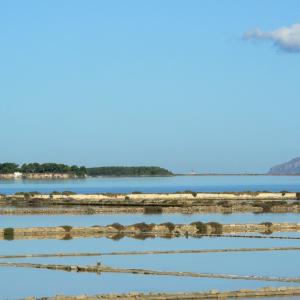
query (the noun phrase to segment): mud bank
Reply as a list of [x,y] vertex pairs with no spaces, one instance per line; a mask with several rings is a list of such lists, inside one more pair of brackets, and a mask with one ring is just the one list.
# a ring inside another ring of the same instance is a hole
[[64,226],[56,227],[43,227],[21,228],[4,228],[0,229],[0,239],[4,240],[21,239],[48,239],[52,238],[57,239],[95,237],[122,238],[120,237],[138,237],[143,238],[143,236],[158,237],[195,236],[202,234],[214,234],[218,235],[240,233],[254,233],[291,232],[300,231],[300,223],[272,223],[250,224],[221,224],[213,222],[205,223],[199,222],[195,222],[190,224],[175,224],[171,223],[155,224],[148,224],[142,223],[125,226],[117,223],[105,226],[81,227]]
[[[94,300],[99,299],[106,300],[111,299],[142,300],[176,300],[180,299],[184,300],[207,299],[218,299],[241,298],[270,297],[281,296],[300,296],[300,287],[281,287],[277,288],[271,287],[265,287],[267,288],[253,289],[254,290],[246,289],[234,291],[223,291],[213,290],[206,292],[178,293],[151,293],[147,294],[135,292],[133,292],[126,294],[112,294],[89,296],[85,295],[75,296],[67,296],[43,297],[42,300]],[[31,298],[27,298],[24,300],[39,300],[38,298],[32,297]]]

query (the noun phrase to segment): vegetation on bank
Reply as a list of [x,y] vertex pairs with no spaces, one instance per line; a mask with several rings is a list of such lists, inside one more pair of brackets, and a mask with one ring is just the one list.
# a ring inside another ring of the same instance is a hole
[[20,170],[19,166],[17,164],[13,163],[0,163],[0,174],[13,174],[11,173],[19,172]]
[[82,177],[86,175],[93,176],[170,176],[174,174],[166,169],[154,166],[150,166],[126,167],[122,166],[116,167],[111,166],[105,167],[99,167],[87,168],[83,166],[79,167],[75,165],[69,166],[69,165],[53,163],[45,163],[41,164],[37,163],[31,163],[20,165],[13,163],[6,162],[8,163],[0,163],[0,174],[12,174],[18,172],[25,174],[45,174],[49,173],[58,174],[68,174],[75,175],[79,177]]
[[173,173],[166,169],[160,167],[152,166],[127,167],[121,166],[117,166],[115,167],[101,167],[87,168],[87,174],[91,176],[171,176],[174,174]]
[[87,172],[86,168],[83,166],[79,167],[75,165],[69,166],[69,165],[53,163],[45,163],[41,164],[37,163],[31,163],[20,165],[13,163],[0,163],[0,174],[12,174],[16,172],[19,172],[25,174],[34,174],[32,173],[41,174],[51,173],[62,174],[70,174],[78,176],[84,176],[88,173]]
[[4,228],[4,239],[7,240],[13,240],[14,238],[14,228]]

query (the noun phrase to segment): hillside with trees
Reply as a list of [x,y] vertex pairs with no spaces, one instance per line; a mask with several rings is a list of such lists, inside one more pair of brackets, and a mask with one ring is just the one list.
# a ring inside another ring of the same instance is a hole
[[103,167],[87,168],[87,174],[90,176],[171,176],[174,174],[173,173],[166,169],[160,167],[152,166],[145,166],[131,167],[117,166],[113,167],[109,166],[111,167]]
[[18,165],[14,163],[0,163],[0,174],[11,174],[16,172],[20,172],[20,169]]
[[115,166],[99,167],[87,168],[83,166],[79,167],[75,165],[71,166],[63,164],[51,163],[31,163],[20,165],[13,163],[8,163],[0,163],[0,174],[13,174],[17,172],[22,173],[24,177],[31,174],[68,174],[73,175],[79,177],[83,177],[87,175],[92,176],[171,176],[174,174],[166,169],[155,166],[139,166],[135,167]]
[[48,173],[61,174],[68,174],[75,175],[81,177],[86,175],[87,171],[85,167],[79,167],[75,165],[71,166],[65,165],[66,164],[49,163],[45,163],[41,164],[37,163],[32,163],[24,164],[20,166],[18,164],[12,163],[0,163],[0,174],[14,174],[12,173],[19,172],[25,174],[44,174]]

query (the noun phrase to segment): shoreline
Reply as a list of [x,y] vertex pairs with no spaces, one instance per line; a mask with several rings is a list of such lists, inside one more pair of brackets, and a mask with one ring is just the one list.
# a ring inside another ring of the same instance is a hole
[[[49,194],[44,194],[33,191],[31,192],[19,192],[12,194],[0,194],[0,200],[7,199],[11,199],[28,200],[29,198],[37,200],[44,200],[71,199],[75,201],[84,200],[103,200],[107,199],[124,200],[132,199],[137,201],[151,199],[160,200],[173,199],[180,200],[221,200],[273,200],[300,200],[300,192],[293,192],[285,191],[279,192],[257,191],[227,192],[206,192],[186,191],[154,193],[145,193],[138,191],[127,193],[102,193],[80,194],[71,191],[59,192],[53,192]],[[124,199],[129,196],[129,199]]]
[[51,180],[72,180],[77,179],[102,178],[153,178],[184,177],[219,177],[217,176],[224,177],[238,177],[236,176],[245,177],[249,176],[256,177],[300,177],[300,174],[288,174],[290,173],[282,174],[255,173],[198,173],[194,174],[184,173],[175,173],[171,175],[123,175],[125,176],[119,175],[90,175],[80,176],[72,174],[48,173],[43,174],[23,174],[17,177],[13,174],[0,174],[0,181],[16,181]]

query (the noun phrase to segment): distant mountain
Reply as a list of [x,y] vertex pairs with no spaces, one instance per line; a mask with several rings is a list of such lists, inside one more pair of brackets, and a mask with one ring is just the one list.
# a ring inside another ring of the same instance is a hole
[[269,170],[268,174],[274,175],[275,174],[300,174],[300,157],[299,157],[290,161],[273,167]]

